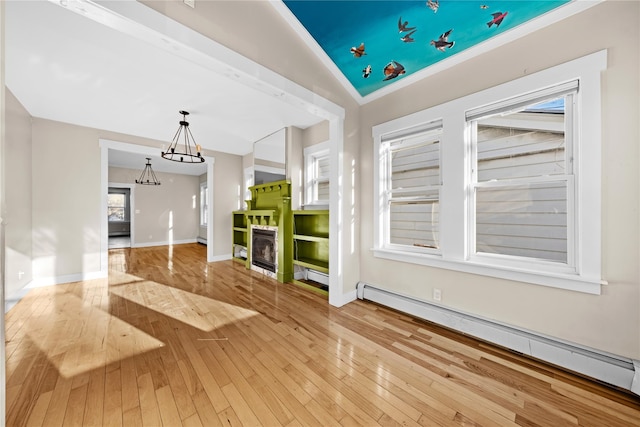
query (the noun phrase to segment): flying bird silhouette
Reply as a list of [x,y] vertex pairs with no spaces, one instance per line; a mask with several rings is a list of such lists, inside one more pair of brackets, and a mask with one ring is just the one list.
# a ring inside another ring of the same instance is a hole
[[435,14],[438,10],[439,6],[439,0],[428,0],[426,4]]
[[494,24],[495,24],[497,28],[502,22],[506,16],[507,16],[508,12],[503,13],[501,12],[497,12],[492,14],[493,18],[492,20],[487,23],[487,24],[489,28]]
[[357,48],[352,46],[350,50],[354,57],[358,58],[364,55],[366,55],[365,48],[365,44],[363,43],[361,43]]
[[368,65],[362,70],[363,74],[363,78],[367,78],[370,76],[372,69],[371,65]]
[[410,32],[402,37],[401,38],[402,41],[406,43],[413,42],[416,40],[410,36],[418,30],[414,30]]
[[416,29],[416,27],[408,27],[409,24],[408,21],[404,21],[404,23],[402,22],[402,18],[400,17],[398,21],[398,27],[399,33],[410,31]]
[[382,80],[384,81],[389,80],[397,77],[402,74],[406,73],[404,66],[399,63],[395,61],[391,61],[385,66],[383,72],[386,77]]
[[438,51],[444,52],[446,48],[450,49],[454,46],[455,42],[451,41],[451,42],[447,41],[449,36],[452,31],[452,29],[451,29],[446,32],[440,35],[438,39],[439,40],[431,40],[430,44],[435,47]]

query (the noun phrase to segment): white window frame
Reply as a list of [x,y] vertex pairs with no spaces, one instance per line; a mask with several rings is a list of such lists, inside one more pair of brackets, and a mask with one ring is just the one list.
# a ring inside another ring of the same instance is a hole
[[208,187],[208,183],[205,181],[200,182],[200,198],[199,202],[200,222],[200,227],[205,228],[209,225],[207,224],[208,216],[205,211],[205,206],[207,211],[209,207],[206,202],[207,198],[206,198]]
[[[441,119],[426,123],[423,123],[408,129],[404,129],[382,136],[381,143],[384,158],[381,158],[381,181],[382,187],[381,191],[382,197],[381,216],[384,223],[383,228],[383,245],[385,249],[422,253],[440,254],[440,248],[432,248],[404,245],[391,243],[391,205],[393,200],[403,200],[400,190],[394,198],[392,187],[391,164],[391,155],[395,148],[408,148],[423,144],[425,141],[438,142],[439,184],[422,187],[425,193],[434,191],[438,191],[438,201],[439,203],[442,184],[442,164],[441,145],[442,123]],[[441,231],[440,226],[438,230],[439,242],[441,239]]]
[[[501,267],[508,266],[519,269],[530,269],[533,265],[548,272],[577,274],[575,254],[579,252],[579,236],[576,232],[578,226],[579,212],[576,208],[576,183],[578,179],[574,166],[577,155],[576,132],[579,121],[574,107],[579,89],[579,80],[574,80],[538,91],[466,112],[469,135],[469,156],[472,165],[468,173],[469,191],[468,195],[469,241],[469,253],[468,257],[470,261]],[[563,181],[567,184],[567,262],[563,263],[526,257],[520,257],[512,255],[485,253],[475,251],[476,243],[476,189],[494,189],[521,184],[540,183],[555,183]],[[486,181],[478,182],[477,177],[477,144],[474,138],[477,120],[497,112],[507,112],[519,106],[531,105],[545,98],[556,97],[566,95],[569,101],[565,105],[565,124],[564,129],[565,147],[564,154],[567,171],[566,175],[556,175]]]
[[[126,206],[130,204],[130,194],[127,190],[117,188],[108,190],[108,195],[114,194],[123,196],[124,201],[122,206],[123,212],[123,220],[114,220],[110,219],[107,214],[108,222],[113,223],[123,223],[130,222],[130,207]],[[107,208],[110,207],[107,201]]]
[[312,206],[316,205],[323,206],[329,206],[329,200],[318,199],[318,184],[322,182],[329,182],[329,175],[325,176],[318,176],[318,163],[320,159],[329,159],[330,152],[328,140],[327,142],[316,144],[309,147],[305,148],[303,152],[305,165],[304,170],[305,171],[304,175],[305,185],[304,187],[305,205]]
[[[607,51],[603,50],[533,74],[375,126],[372,130],[374,149],[374,245],[372,249],[374,256],[391,260],[412,263],[593,294],[600,294],[603,281],[601,275],[601,90],[600,74],[607,66]],[[564,83],[578,79],[580,89],[576,96],[577,122],[575,126],[576,139],[574,172],[575,176],[575,221],[570,224],[576,234],[573,265],[562,268],[550,268],[552,263],[516,263],[488,262],[486,257],[471,256],[470,233],[474,232],[470,225],[471,149],[466,114],[470,111]],[[441,232],[440,237],[440,253],[418,253],[385,247],[384,195],[383,168],[384,148],[382,142],[384,136],[439,119],[444,122],[441,143],[441,173],[442,185],[440,201]]]

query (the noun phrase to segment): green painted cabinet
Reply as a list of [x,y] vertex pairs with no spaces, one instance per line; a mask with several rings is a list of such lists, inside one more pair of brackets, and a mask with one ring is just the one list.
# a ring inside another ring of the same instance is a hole
[[243,263],[247,269],[251,268],[252,245],[251,238],[251,232],[252,226],[272,227],[277,229],[277,266],[276,277],[278,281],[284,283],[289,282],[293,279],[292,248],[293,243],[291,237],[292,230],[291,207],[291,185],[289,181],[284,180],[265,184],[257,185],[250,187],[251,199],[246,201],[248,210],[233,212],[233,237],[232,258],[237,261]]
[[234,211],[232,214],[232,219],[233,223],[232,228],[232,259],[239,262],[246,264],[248,257],[247,258],[248,242],[247,243],[248,235],[248,229],[246,211]]
[[304,277],[294,279],[294,283],[305,287],[323,294],[328,294],[329,252],[329,210],[293,210],[293,264],[298,274]]

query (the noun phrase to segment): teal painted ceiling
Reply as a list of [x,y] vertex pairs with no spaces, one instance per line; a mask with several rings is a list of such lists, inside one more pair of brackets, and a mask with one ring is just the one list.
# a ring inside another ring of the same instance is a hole
[[422,70],[470,49],[567,4],[571,0],[479,0],[376,1],[368,0],[345,1],[329,0],[284,0],[283,2],[360,96],[364,97]]

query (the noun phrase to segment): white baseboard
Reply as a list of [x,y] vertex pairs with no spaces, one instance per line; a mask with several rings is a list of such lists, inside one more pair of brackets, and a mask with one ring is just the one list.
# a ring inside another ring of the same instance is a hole
[[136,243],[131,246],[133,248],[149,247],[158,246],[165,246],[183,244],[195,243],[198,241],[195,239],[187,239],[185,240],[178,240],[171,242],[169,241],[151,242]]
[[425,301],[420,300],[377,287],[360,281],[357,286],[357,295],[359,299],[369,300],[495,344],[584,375],[611,385],[629,390],[636,394],[640,394],[640,362],[635,360],[603,352],[499,323],[457,311]]
[[79,273],[68,275],[51,277],[39,278],[33,279],[24,289],[29,289],[41,287],[75,282],[89,280],[99,279],[108,277],[107,273],[100,271],[96,271],[98,272]]
[[207,245],[207,239],[202,237],[198,236],[196,239],[197,242],[203,244]]
[[226,254],[214,256],[213,257],[211,261],[212,262],[216,262],[220,261],[231,260],[232,259],[232,255],[229,253],[230,254]]
[[83,273],[79,273],[70,275],[50,277],[38,278],[32,280],[28,283],[20,290],[13,293],[5,298],[5,313],[9,311],[14,306],[32,289],[41,287],[50,286],[87,280],[101,279],[109,276],[106,272],[98,271],[97,272]]
[[5,297],[5,315],[12,308],[28,293],[30,289],[29,287],[31,282],[29,282],[24,288]]

